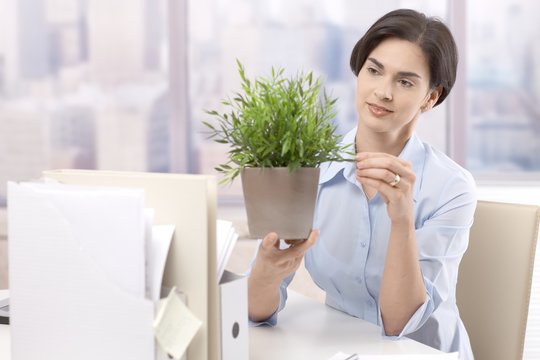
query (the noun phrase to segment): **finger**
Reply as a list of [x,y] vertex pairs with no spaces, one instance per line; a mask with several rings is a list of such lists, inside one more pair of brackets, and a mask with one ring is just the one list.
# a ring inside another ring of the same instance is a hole
[[392,182],[396,176],[394,172],[390,171],[387,169],[370,168],[368,169],[360,169],[356,171],[356,175],[359,177],[372,178],[370,179],[379,180],[388,183]]
[[270,232],[272,233],[269,233],[263,238],[262,243],[262,247],[266,249],[269,249],[274,248],[277,246],[279,246],[279,239],[278,235],[274,232]]
[[357,180],[362,184],[376,189],[379,191],[381,190],[381,186],[382,188],[384,182],[380,180],[369,177],[357,176]]
[[397,160],[401,162],[407,162],[407,161],[388,153],[378,152],[360,152],[362,153],[358,153],[355,155],[355,159],[358,163],[358,161],[364,161],[370,159],[393,159]]
[[364,166],[371,166],[378,163],[387,165],[392,163],[399,164],[406,167],[412,167],[412,164],[408,161],[387,153],[365,152],[359,153],[355,157],[357,164],[367,164]]
[[356,166],[357,169],[377,168],[382,169],[387,169],[395,173],[399,173],[400,172],[404,173],[410,169],[412,169],[411,163],[405,160],[394,157],[371,157],[366,159],[357,161]]
[[387,184],[391,184],[395,179],[398,174],[400,178],[399,187],[403,189],[409,188],[416,180],[416,176],[413,169],[409,167],[399,167],[401,168],[394,167],[393,169],[383,168],[376,168],[356,169],[356,176],[359,182],[362,178],[370,178],[376,180],[381,181]]
[[376,158],[395,157],[392,155],[387,153],[379,152],[360,152],[355,155],[355,157],[356,161],[360,161],[365,160],[369,158]]
[[397,186],[392,186],[387,182],[383,180],[367,177],[357,176],[358,181],[362,184],[375,188],[380,193],[385,195],[389,198],[392,197],[391,193],[396,193],[396,191],[401,192],[399,193],[407,192],[411,187],[410,183],[401,180]]
[[356,154],[355,159],[357,163],[359,163],[369,161],[395,161],[399,162],[406,163],[406,160],[404,160],[396,156],[386,153],[370,152],[362,152],[364,153],[360,153]]

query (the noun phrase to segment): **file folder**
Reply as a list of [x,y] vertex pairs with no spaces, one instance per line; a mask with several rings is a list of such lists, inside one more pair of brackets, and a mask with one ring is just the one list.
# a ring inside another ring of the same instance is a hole
[[225,270],[219,284],[220,294],[221,318],[221,360],[249,360],[248,322],[247,309],[248,304],[247,299],[247,278]]
[[215,177],[203,175],[171,174],[78,170],[55,170],[43,172],[43,176],[67,184],[129,188],[131,187],[144,189],[146,206],[155,210],[154,225],[175,225],[175,232],[168,255],[163,282],[163,286],[171,288],[175,286],[186,295],[188,307],[203,324],[187,350],[187,360],[207,359],[212,360],[220,360],[220,314],[216,258],[216,225],[217,189]]
[[186,296],[188,307],[203,324],[187,350],[187,360],[207,359],[212,360],[248,360],[249,354],[247,308],[247,278],[226,271],[218,284],[217,270],[216,227],[217,197],[217,187],[215,177],[203,175],[144,173],[81,170],[56,170],[43,172],[44,177],[68,184],[115,187],[132,187],[144,189],[146,206],[155,210],[154,225],[175,224],[175,233],[170,248],[164,275],[163,286],[170,288],[174,286]]
[[40,359],[71,360],[120,359],[149,360],[156,354],[151,326],[154,316],[154,303],[144,298],[144,193],[140,190],[72,187],[39,183],[8,183],[9,250],[12,356],[13,360]]

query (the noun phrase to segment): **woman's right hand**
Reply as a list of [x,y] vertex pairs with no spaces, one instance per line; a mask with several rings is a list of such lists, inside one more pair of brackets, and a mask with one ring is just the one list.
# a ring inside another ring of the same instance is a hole
[[280,241],[278,235],[273,232],[266,235],[262,241],[251,273],[256,272],[259,280],[268,283],[279,283],[285,278],[297,270],[302,260],[305,253],[316,241],[319,231],[317,230],[312,230],[307,240],[285,240],[290,246],[285,249],[280,249]]
[[279,305],[279,287],[282,280],[297,270],[302,261],[304,254],[310,247],[314,245],[319,234],[319,230],[312,230],[307,240],[291,240],[286,242],[291,245],[285,249],[280,249],[279,245],[280,241],[278,235],[272,232],[266,235],[263,239],[256,257],[255,262],[249,276],[248,283],[249,311],[250,319],[254,321],[261,321],[266,319],[272,315]]

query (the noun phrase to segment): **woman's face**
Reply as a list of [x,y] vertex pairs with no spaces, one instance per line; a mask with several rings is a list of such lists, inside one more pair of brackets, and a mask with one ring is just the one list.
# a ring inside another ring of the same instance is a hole
[[439,92],[429,88],[430,76],[427,60],[419,46],[408,41],[396,38],[390,38],[381,42],[368,56],[357,77],[356,109],[359,117],[359,125],[374,132],[395,135],[399,138],[409,138],[420,113],[431,108],[438,98]]

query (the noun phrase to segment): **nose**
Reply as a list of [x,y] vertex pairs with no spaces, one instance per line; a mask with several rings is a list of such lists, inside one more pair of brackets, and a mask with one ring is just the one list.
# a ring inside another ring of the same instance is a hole
[[381,100],[382,101],[391,101],[393,97],[392,94],[392,87],[389,81],[387,81],[381,80],[376,88],[374,92],[377,98]]

